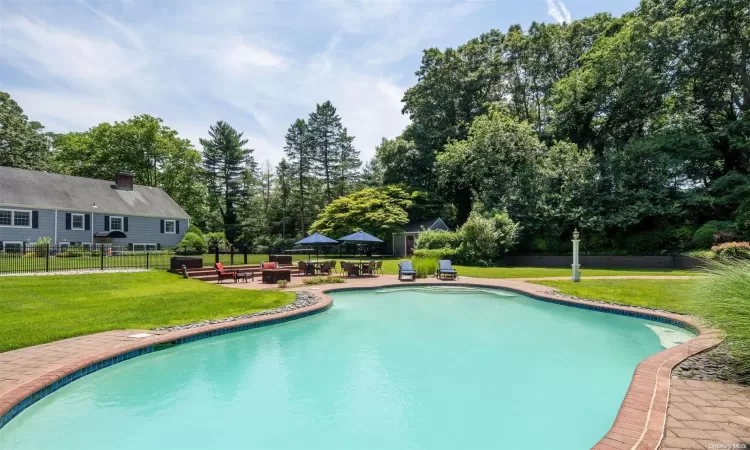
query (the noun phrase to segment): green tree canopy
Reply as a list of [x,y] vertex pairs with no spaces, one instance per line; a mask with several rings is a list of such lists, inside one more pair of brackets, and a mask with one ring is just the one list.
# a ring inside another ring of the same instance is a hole
[[411,205],[410,195],[402,189],[394,186],[388,186],[381,188],[367,188],[339,198],[333,201],[323,209],[315,222],[311,225],[310,232],[317,232],[335,238],[349,234],[359,229],[385,240],[390,237],[392,233],[400,230],[402,225],[408,223],[408,215],[407,211]]
[[11,97],[8,93],[0,91],[0,165],[25,169],[40,170],[46,169],[50,151],[49,137],[43,132],[44,128],[39,122],[29,121],[22,109]]

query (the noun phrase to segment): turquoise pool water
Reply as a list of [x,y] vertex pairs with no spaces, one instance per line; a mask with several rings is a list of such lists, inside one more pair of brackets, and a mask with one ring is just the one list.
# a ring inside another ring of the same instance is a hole
[[638,319],[556,305],[501,291],[393,289],[334,293],[334,307],[325,313],[283,324],[212,338],[138,357],[82,378],[35,404],[0,430],[0,448],[13,450],[152,449],[497,449],[545,448],[560,450],[589,448],[605,434],[614,419],[637,363],[663,348],[660,342],[690,337],[678,328]]

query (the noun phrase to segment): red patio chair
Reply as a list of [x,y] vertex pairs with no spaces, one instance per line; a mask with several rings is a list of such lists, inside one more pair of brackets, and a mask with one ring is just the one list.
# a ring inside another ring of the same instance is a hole
[[229,278],[234,280],[235,284],[237,281],[237,277],[236,272],[230,271],[225,270],[222,263],[214,263],[214,267],[218,276],[219,283],[221,283],[223,279]]

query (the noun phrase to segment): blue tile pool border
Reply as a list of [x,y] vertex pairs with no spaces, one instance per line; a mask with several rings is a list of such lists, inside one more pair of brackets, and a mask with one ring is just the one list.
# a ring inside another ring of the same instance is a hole
[[67,375],[26,397],[15,405],[0,417],[0,429],[25,410],[37,402],[65,386],[85,376],[118,363],[159,350],[158,347],[165,344],[180,345],[208,338],[282,323],[311,316],[326,311],[331,308],[333,303],[329,302],[326,306],[301,312],[297,314],[265,320],[232,326],[228,321],[226,327],[197,333],[187,337],[161,343],[153,344],[119,354],[81,368]]

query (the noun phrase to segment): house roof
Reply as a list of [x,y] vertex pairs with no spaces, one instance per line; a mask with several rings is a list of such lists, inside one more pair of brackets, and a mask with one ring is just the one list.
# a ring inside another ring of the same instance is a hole
[[115,187],[113,181],[101,180],[0,166],[0,205],[30,208],[53,209],[115,214],[156,216],[168,218],[190,218],[186,213],[162,188],[134,185],[132,191],[122,190]]
[[441,218],[432,218],[426,220],[411,222],[403,226],[404,233],[416,233],[420,232],[424,230],[449,230],[449,228],[444,222]]

